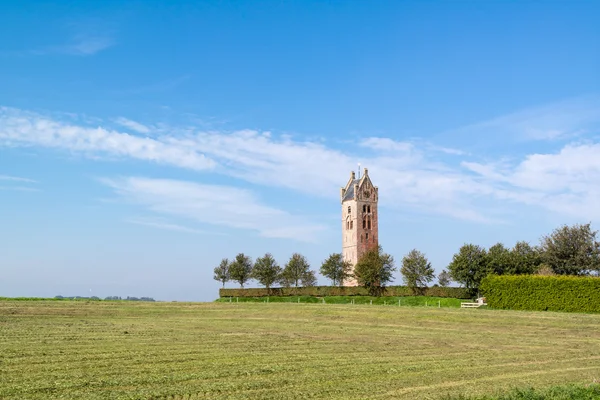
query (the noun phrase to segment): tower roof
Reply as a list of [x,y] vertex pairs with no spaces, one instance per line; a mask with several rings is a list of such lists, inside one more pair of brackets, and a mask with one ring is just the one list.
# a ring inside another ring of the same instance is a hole
[[342,197],[342,202],[348,200],[352,200],[354,197],[354,191],[355,185],[359,184],[361,180],[362,179],[353,179],[348,188],[344,194],[343,199]]
[[355,187],[357,184],[360,189],[367,181],[369,186],[373,186],[377,192],[377,187],[373,185],[369,176],[367,168],[364,168],[364,175],[357,179],[353,170],[350,174],[350,178],[348,182],[345,187],[341,188],[341,202],[349,201],[350,200],[354,200],[356,196]]

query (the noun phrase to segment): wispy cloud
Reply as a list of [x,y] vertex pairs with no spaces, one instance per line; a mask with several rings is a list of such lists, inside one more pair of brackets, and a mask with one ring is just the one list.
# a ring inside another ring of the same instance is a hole
[[21,186],[0,186],[0,190],[5,191],[10,191],[29,192],[38,192],[39,190],[40,189],[36,188]]
[[282,210],[264,205],[251,191],[222,185],[207,185],[184,181],[138,177],[127,177],[116,179],[105,178],[100,181],[110,187],[124,200],[140,205],[153,212],[174,216],[209,225],[257,231],[263,237],[295,239],[302,241],[314,241],[315,233],[325,229],[321,224],[308,222],[307,218],[292,215]]
[[442,133],[439,137],[459,138],[463,137],[472,141],[485,141],[493,143],[501,141],[508,143],[543,140],[547,141],[570,140],[598,129],[600,122],[600,96],[590,95],[566,100],[518,111]]
[[[555,145],[555,150],[532,154],[488,157],[489,162],[463,151],[412,141],[398,141],[384,137],[365,137],[353,148],[337,149],[322,141],[296,140],[291,136],[248,130],[230,132],[201,130],[193,127],[182,128],[163,126],[149,138],[101,128],[90,128],[14,109],[0,108],[0,145],[41,146],[80,152],[96,157],[125,157],[193,170],[207,170],[258,185],[287,189],[304,195],[336,199],[349,171],[355,169],[357,161],[369,168],[380,188],[381,205],[402,212],[416,212],[444,215],[459,219],[491,223],[503,222],[515,203],[588,218],[599,213],[596,209],[600,176],[600,145],[593,136],[587,141]],[[206,187],[201,185],[175,181],[124,180],[112,182],[111,186],[124,195],[153,210],[175,215],[186,210],[185,215],[198,221],[251,230],[257,221],[254,216],[261,215],[268,219],[287,221],[291,216],[284,211],[264,206],[249,192],[229,187]],[[314,229],[314,224],[302,229],[294,222],[260,228],[261,235],[299,236],[298,231]],[[210,207],[221,207],[219,215],[231,215],[228,219],[216,222]],[[219,194],[212,201],[199,193],[205,189]],[[580,113],[586,124],[591,124],[593,111]],[[444,148],[454,157],[439,157]],[[240,198],[253,207],[242,208]],[[174,193],[185,193],[183,197],[169,197]],[[244,216],[247,210],[252,210],[253,216]],[[145,197],[136,197],[135,193],[146,193]]]
[[9,181],[16,182],[33,183],[37,183],[37,181],[27,178],[4,175],[0,174],[0,181]]
[[150,128],[140,123],[123,117],[119,117],[114,120],[116,123],[120,125],[130,129],[136,132],[144,134],[150,133]]
[[200,234],[205,234],[209,232],[188,227],[170,222],[164,219],[150,218],[130,218],[125,220],[126,222],[139,225],[160,229],[187,233]]
[[58,121],[36,114],[4,107],[0,107],[0,144],[27,146],[41,146],[85,153],[92,157],[104,156],[119,157],[127,157],[196,170],[215,168],[216,163],[199,152],[180,146],[173,145],[164,140],[137,136],[99,127],[93,128]]
[[0,174],[0,182],[4,182],[6,184],[0,186],[0,190],[3,191],[31,192],[37,192],[41,190],[37,187],[27,186],[25,185],[34,185],[38,183],[37,181],[29,178],[13,176],[9,175],[4,175]]
[[112,36],[105,34],[101,35],[77,34],[68,42],[64,44],[47,46],[31,50],[26,52],[27,54],[43,56],[43,55],[60,54],[80,56],[86,56],[93,55],[99,52],[114,46],[116,42]]

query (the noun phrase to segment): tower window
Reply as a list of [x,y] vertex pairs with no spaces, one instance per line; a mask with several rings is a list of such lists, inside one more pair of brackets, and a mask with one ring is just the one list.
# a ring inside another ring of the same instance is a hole
[[348,210],[347,211],[349,215],[351,212],[351,206],[348,206]]
[[371,208],[369,204],[367,207],[367,212],[370,213],[371,213]]
[[366,219],[363,219],[363,229],[366,229]]
[[353,227],[353,221],[350,221],[350,228],[352,231]]
[[366,240],[368,241],[369,234],[367,232],[366,235]]
[[371,227],[371,219],[369,216],[368,221],[368,226],[367,230],[368,228],[370,231]]
[[367,212],[367,206],[365,205],[363,205],[363,213]]

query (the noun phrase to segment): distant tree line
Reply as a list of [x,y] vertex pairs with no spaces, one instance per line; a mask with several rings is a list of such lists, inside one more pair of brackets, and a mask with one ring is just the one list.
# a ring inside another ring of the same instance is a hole
[[[453,257],[449,265],[437,277],[437,285],[447,287],[453,281],[470,290],[473,294],[477,293],[481,280],[489,274],[506,275],[541,274],[576,275],[580,276],[594,274],[600,275],[600,244],[596,239],[597,231],[592,231],[590,224],[578,224],[571,226],[563,226],[554,230],[551,234],[543,237],[538,246],[531,246],[528,242],[519,241],[510,249],[500,242],[487,249],[474,244],[464,244]],[[228,281],[237,282],[242,288],[252,279],[269,289],[275,285],[287,287],[312,286],[316,285],[316,273],[310,269],[310,265],[304,256],[295,252],[282,268],[269,252],[252,263],[252,258],[240,252],[232,261],[226,258],[214,269],[214,279],[222,283],[223,288]],[[352,279],[369,290],[372,295],[379,295],[393,279],[396,269],[394,259],[379,246],[364,253],[352,271],[352,265],[343,259],[342,253],[334,253],[322,262],[319,273],[331,281],[333,286],[341,286],[345,282]],[[425,254],[413,248],[402,258],[400,272],[404,282],[416,295],[423,294],[431,282],[436,278],[434,269]]]
[[[155,299],[148,297],[139,297],[141,298],[134,297],[130,297],[122,298],[119,296],[109,296],[104,298],[105,301],[114,300],[137,301],[143,301],[154,302]],[[62,300],[101,300],[101,298],[94,296],[89,297],[77,296],[61,296],[59,295],[54,297],[55,299]]]

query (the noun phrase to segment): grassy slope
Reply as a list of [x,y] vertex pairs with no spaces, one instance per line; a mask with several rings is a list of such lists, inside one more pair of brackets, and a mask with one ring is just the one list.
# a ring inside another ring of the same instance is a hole
[[224,303],[31,302],[3,301],[0,307],[0,399],[88,398],[93,399],[141,398],[200,399],[334,399],[357,398],[391,399],[436,398],[462,393],[471,396],[490,394],[515,386],[545,386],[575,382],[586,383],[600,377],[600,315],[522,312],[418,307],[377,307],[364,305]]

